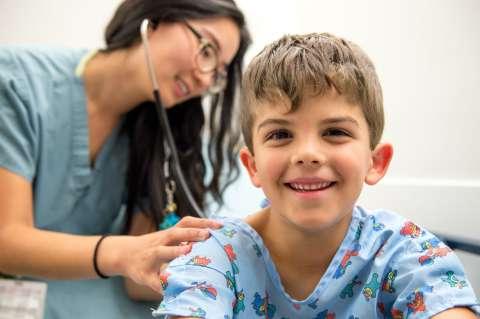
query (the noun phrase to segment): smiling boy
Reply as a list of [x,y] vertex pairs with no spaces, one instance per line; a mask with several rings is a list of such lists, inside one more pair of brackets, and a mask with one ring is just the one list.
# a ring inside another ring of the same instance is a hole
[[165,292],[164,300],[154,315],[213,318],[475,318],[473,311],[479,312],[480,308],[460,263],[451,250],[430,233],[396,214],[384,210],[370,211],[355,205],[364,184],[374,185],[385,175],[393,154],[392,145],[380,142],[384,124],[383,104],[381,89],[373,64],[358,46],[329,34],[311,34],[302,36],[286,36],[266,47],[249,65],[243,81],[243,97],[242,128],[246,146],[239,155],[254,185],[261,188],[271,203],[268,207],[242,220],[233,218],[221,219],[225,227],[212,231],[211,239],[194,245],[190,253],[173,261],[162,276]]

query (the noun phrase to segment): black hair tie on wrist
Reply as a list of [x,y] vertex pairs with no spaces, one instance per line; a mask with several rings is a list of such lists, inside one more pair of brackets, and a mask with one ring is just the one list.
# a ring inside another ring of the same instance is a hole
[[105,275],[99,270],[99,269],[97,261],[98,250],[101,243],[105,238],[109,236],[110,235],[102,235],[95,245],[93,257],[93,266],[96,273],[100,278],[104,279],[108,279],[110,277]]

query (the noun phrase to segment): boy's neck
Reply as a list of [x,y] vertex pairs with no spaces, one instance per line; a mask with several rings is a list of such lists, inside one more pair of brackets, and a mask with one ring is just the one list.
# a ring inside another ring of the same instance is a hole
[[268,208],[256,214],[249,216],[246,220],[258,233],[262,238],[281,277],[283,286],[290,296],[298,300],[302,300],[309,296],[316,286],[327,269],[336,252],[341,244],[348,230],[352,216],[350,215],[339,223],[335,225],[335,230],[329,228],[313,233],[308,233],[295,228],[294,226],[285,224],[278,218],[273,218]]

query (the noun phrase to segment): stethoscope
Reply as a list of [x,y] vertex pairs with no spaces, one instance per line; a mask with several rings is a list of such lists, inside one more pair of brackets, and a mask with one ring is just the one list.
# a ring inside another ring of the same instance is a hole
[[[159,88],[150,53],[148,38],[148,31],[150,22],[148,19],[144,19],[141,24],[140,30],[149,76],[152,84],[154,100],[158,118],[164,134],[163,140],[165,152],[164,173],[167,179],[169,177],[170,169],[173,165],[173,170],[176,174],[176,178],[190,205],[198,216],[205,218],[209,217],[199,208],[185,180],[181,167],[176,146],[167,117],[166,111],[161,102]],[[170,158],[172,161],[172,165],[170,165]]]

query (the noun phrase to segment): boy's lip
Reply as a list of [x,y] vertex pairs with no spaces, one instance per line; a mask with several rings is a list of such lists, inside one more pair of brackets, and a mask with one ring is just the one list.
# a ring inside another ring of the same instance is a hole
[[323,191],[333,186],[336,182],[334,181],[316,177],[303,177],[299,178],[296,178],[289,180],[285,183],[284,183],[287,187],[296,192],[303,193],[314,193]]
[[331,182],[335,182],[329,179],[318,177],[298,177],[296,178],[289,179],[284,183],[292,184],[290,183],[305,184],[325,183]]

